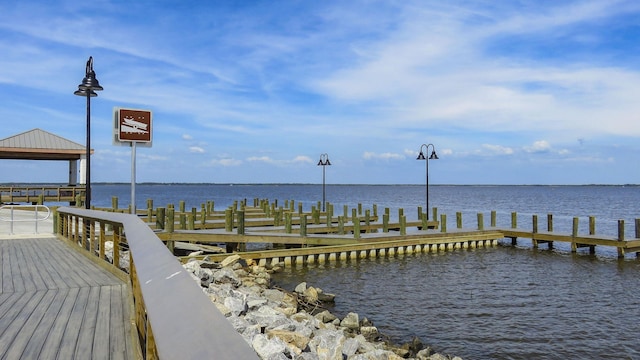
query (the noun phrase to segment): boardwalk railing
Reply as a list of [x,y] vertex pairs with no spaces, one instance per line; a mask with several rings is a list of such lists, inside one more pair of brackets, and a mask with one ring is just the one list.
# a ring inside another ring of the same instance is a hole
[[5,203],[34,203],[42,204],[45,202],[69,202],[84,201],[85,190],[84,186],[66,186],[62,187],[56,186],[49,186],[39,187],[35,186],[31,187],[0,187],[0,202]]
[[[47,206],[41,205],[4,205],[0,207],[0,221],[9,222],[10,226],[9,234],[14,234],[14,222],[33,222],[34,224],[35,233],[38,234],[38,223],[49,219],[51,212]],[[23,212],[23,210],[28,210],[28,212]]]
[[[208,298],[197,284],[147,225],[135,215],[62,207],[57,210],[56,229],[58,236],[69,241],[90,258],[97,259],[124,280],[129,282],[132,296],[133,319],[141,349],[140,354],[145,359],[258,359],[257,355]],[[106,260],[106,241],[113,241],[112,263]],[[121,259],[120,249],[129,249],[127,259]],[[123,268],[127,261],[120,260],[128,260],[128,270]]]

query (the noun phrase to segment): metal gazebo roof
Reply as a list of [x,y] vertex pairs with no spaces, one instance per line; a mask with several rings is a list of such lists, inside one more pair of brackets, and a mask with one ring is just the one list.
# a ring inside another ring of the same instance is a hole
[[85,146],[40,129],[36,128],[4,139],[0,139],[0,159],[46,160],[77,160],[86,154],[86,150]]

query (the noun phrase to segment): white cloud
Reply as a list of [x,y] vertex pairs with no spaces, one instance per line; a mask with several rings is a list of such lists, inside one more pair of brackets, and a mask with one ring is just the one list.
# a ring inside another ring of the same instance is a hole
[[529,153],[537,153],[548,152],[551,150],[551,146],[549,142],[545,140],[538,140],[540,141],[535,141],[532,146],[528,146],[524,147],[524,150]]
[[499,145],[483,144],[482,147],[492,153],[500,155],[511,155],[515,152],[512,148]]
[[191,140],[194,138],[191,135],[187,134],[183,134],[182,137],[183,140]]
[[382,160],[390,160],[405,159],[405,156],[401,154],[387,152],[383,153],[368,152],[364,152],[363,154],[363,158],[367,160],[375,159]]
[[238,166],[242,164],[242,161],[240,160],[235,159],[231,158],[224,158],[220,159],[215,159],[211,160],[209,164],[213,166],[221,166],[225,167],[234,166]]
[[205,153],[205,150],[203,148],[196,146],[192,146],[188,148],[191,153]]

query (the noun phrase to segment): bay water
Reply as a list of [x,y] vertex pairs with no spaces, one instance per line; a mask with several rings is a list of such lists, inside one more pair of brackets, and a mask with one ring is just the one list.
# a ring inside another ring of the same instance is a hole
[[[275,284],[291,290],[302,281],[337,295],[336,303],[330,310],[341,317],[352,311],[373,321],[381,332],[397,343],[409,341],[415,336],[438,351],[473,359],[640,359],[640,262],[633,253],[620,260],[614,248],[597,247],[593,256],[584,248],[573,254],[567,244],[555,243],[554,250],[532,249],[528,239],[519,239],[516,247],[507,239],[496,247],[405,255],[288,268],[273,277]],[[462,212],[464,227],[477,228],[477,213],[483,213],[487,223],[490,211],[497,211],[497,226],[510,227],[512,212],[518,212],[518,228],[531,228],[532,216],[538,214],[541,229],[545,223],[547,214],[553,214],[555,231],[570,233],[574,216],[579,218],[579,233],[588,234],[588,216],[596,217],[596,233],[616,236],[618,220],[624,219],[627,238],[635,236],[634,219],[640,216],[640,186],[458,186],[436,185],[429,188],[429,204],[448,217],[448,228],[455,227],[455,212]],[[315,184],[137,184],[136,189],[137,208],[146,208],[146,199],[153,199],[155,207],[185,200],[188,209],[213,200],[217,210],[222,210],[236,201],[253,198],[276,200],[283,206],[286,199],[302,202],[306,211],[322,199],[322,186]],[[326,200],[334,205],[338,215],[344,205],[369,209],[376,203],[380,215],[385,208],[390,208],[392,220],[397,219],[398,209],[403,209],[408,221],[418,219],[417,208],[426,202],[424,185],[326,185]],[[93,184],[93,205],[110,207],[112,196],[118,196],[121,207],[130,204],[130,186],[123,184]]]

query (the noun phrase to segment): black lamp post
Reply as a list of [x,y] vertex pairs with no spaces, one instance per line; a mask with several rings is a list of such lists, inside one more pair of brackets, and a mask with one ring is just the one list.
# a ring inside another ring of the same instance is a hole
[[[439,159],[435,151],[435,148],[433,144],[421,144],[420,151],[417,160],[425,160],[426,164],[426,207],[425,211],[426,211],[427,220],[429,220],[429,177],[428,164],[430,159]],[[432,151],[429,157],[425,157],[425,153],[428,153],[429,147],[431,147]],[[425,148],[425,152],[423,152],[423,148]]]
[[90,117],[91,119],[90,110],[90,98],[98,95],[94,92],[103,90],[98,81],[95,73],[93,69],[93,58],[90,56],[86,64],[86,72],[81,84],[78,86],[78,90],[74,91],[74,95],[82,96],[86,97],[86,154],[85,177],[85,208],[90,210],[91,204],[90,161]]
[[328,157],[328,154],[325,153],[320,155],[320,159],[317,165],[322,166],[323,172],[323,177],[322,182],[323,180],[322,187],[322,210],[324,213],[325,209],[325,166],[330,166],[331,164]]

